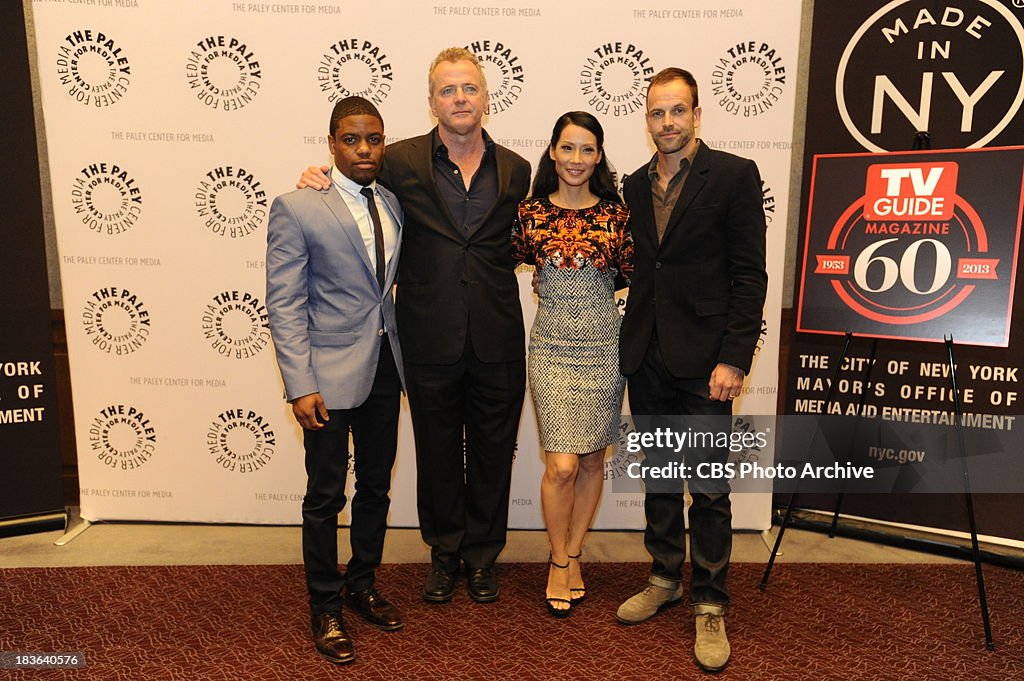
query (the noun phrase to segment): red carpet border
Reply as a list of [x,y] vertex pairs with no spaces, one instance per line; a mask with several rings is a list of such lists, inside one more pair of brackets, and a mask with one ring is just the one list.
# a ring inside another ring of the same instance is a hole
[[[87,668],[67,670],[0,670],[0,679],[291,681],[312,679],[579,680],[707,678],[692,663],[692,624],[685,606],[675,607],[644,624],[624,627],[613,619],[619,602],[645,584],[646,564],[584,564],[590,597],[566,620],[555,620],[542,610],[545,564],[500,564],[501,599],[490,605],[470,602],[461,579],[453,602],[439,605],[423,603],[419,592],[426,565],[386,565],[378,572],[379,589],[402,609],[407,625],[396,633],[379,632],[352,615],[345,620],[356,641],[357,662],[339,668],[316,657],[309,636],[301,566],[187,566],[0,569],[0,652],[84,652]],[[717,679],[792,681],[817,680],[1024,679],[1024,573],[989,567],[985,571],[997,651],[985,651],[973,569],[971,565],[778,564],[767,593],[757,591],[763,565],[735,564],[729,573],[733,602],[727,622],[734,658]]]

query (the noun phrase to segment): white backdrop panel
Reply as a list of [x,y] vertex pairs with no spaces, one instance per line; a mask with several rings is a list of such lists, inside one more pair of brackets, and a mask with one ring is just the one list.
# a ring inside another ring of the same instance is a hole
[[[494,138],[534,163],[545,150],[553,119],[564,110],[596,112],[606,129],[606,154],[621,174],[648,161],[653,150],[645,131],[642,104],[647,77],[668,65],[692,69],[700,84],[704,141],[758,161],[765,184],[770,284],[762,342],[737,412],[775,414],[781,290],[800,2],[709,2],[577,4],[537,0],[528,3],[460,0],[454,3],[393,2],[370,5],[342,2],[261,3],[232,1],[36,0],[33,5],[70,352],[83,514],[87,518],[296,524],[304,482],[300,432],[283,400],[263,307],[266,221],[272,197],[291,189],[301,167],[329,160],[325,137],[333,100],[358,93],[378,102],[390,141],[421,133],[433,125],[426,104],[426,68],[438,49],[466,44],[483,58],[493,99],[486,127]],[[531,400],[527,394],[513,478],[510,526],[542,527],[538,483],[543,469]],[[416,526],[414,452],[407,407],[403,402],[399,457],[394,476],[391,525]],[[600,528],[642,528],[642,496],[608,485],[594,525]],[[770,524],[768,495],[734,494],[734,526],[761,530]],[[536,312],[527,271],[519,274],[527,326]],[[624,460],[610,451],[605,477],[621,489]],[[741,453],[770,460],[770,451]]]

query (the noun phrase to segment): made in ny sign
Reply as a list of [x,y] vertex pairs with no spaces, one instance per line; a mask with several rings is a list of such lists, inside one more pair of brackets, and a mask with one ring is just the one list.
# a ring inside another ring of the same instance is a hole
[[817,155],[814,159],[798,311],[798,332],[840,333],[941,342],[949,334],[960,344],[1008,346],[1024,193],[1024,147],[905,153]]

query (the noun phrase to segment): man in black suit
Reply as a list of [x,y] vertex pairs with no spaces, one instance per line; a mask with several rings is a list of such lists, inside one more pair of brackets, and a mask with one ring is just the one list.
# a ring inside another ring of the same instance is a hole
[[[429,107],[439,123],[431,132],[390,145],[380,181],[397,195],[405,213],[403,256],[399,268],[396,306],[399,335],[403,343],[406,382],[416,441],[418,509],[422,538],[431,547],[432,563],[422,594],[431,603],[451,599],[460,562],[466,567],[469,595],[478,602],[495,601],[500,591],[492,566],[505,544],[512,461],[525,387],[525,334],[509,239],[517,205],[529,192],[530,164],[515,153],[493,142],[481,125],[489,100],[483,72],[476,55],[462,48],[447,48],[436,57],[429,70]],[[330,181],[311,167],[303,176],[300,186],[323,186]]]
[[[635,247],[634,271],[620,337],[620,365],[628,379],[631,414],[709,417],[727,428],[733,399],[738,397],[760,333],[767,282],[765,267],[765,225],[760,175],[753,161],[711,149],[695,136],[701,118],[696,81],[688,71],[670,67],[652,77],[647,94],[647,125],[658,152],[650,162],[625,179],[624,196],[631,212],[631,229]],[[695,658],[703,670],[716,672],[726,665],[730,652],[723,619],[729,596],[725,584],[731,548],[731,513],[728,480],[689,480],[693,503],[689,511],[692,572],[690,598],[696,620]],[[621,605],[616,616],[628,625],[642,622],[682,597],[681,575],[685,548],[682,492],[647,492],[645,502],[646,519],[645,544],[654,561],[648,586]],[[687,451],[688,464],[728,460],[727,447],[703,452]]]

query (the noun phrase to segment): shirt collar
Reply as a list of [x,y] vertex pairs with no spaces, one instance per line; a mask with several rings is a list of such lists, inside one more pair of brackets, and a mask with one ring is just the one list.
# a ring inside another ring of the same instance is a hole
[[[342,173],[336,166],[332,166],[330,173],[332,182],[338,187],[339,191],[344,191],[353,196],[360,196],[364,186],[354,181]],[[376,194],[376,189],[377,185],[375,181],[368,185]]]
[[[439,133],[438,127],[435,127],[432,132],[432,156],[448,159],[449,156],[447,147],[441,139]],[[493,140],[486,131],[482,128],[482,135],[485,149],[484,156],[486,158],[494,153],[495,144]]]
[[[688,171],[691,166],[696,155],[701,145],[699,137],[691,152],[682,159],[680,166],[676,173],[673,177],[677,176],[684,171]],[[653,182],[659,178],[658,169],[658,156],[656,153],[652,158],[648,166],[647,171],[648,178]]]

